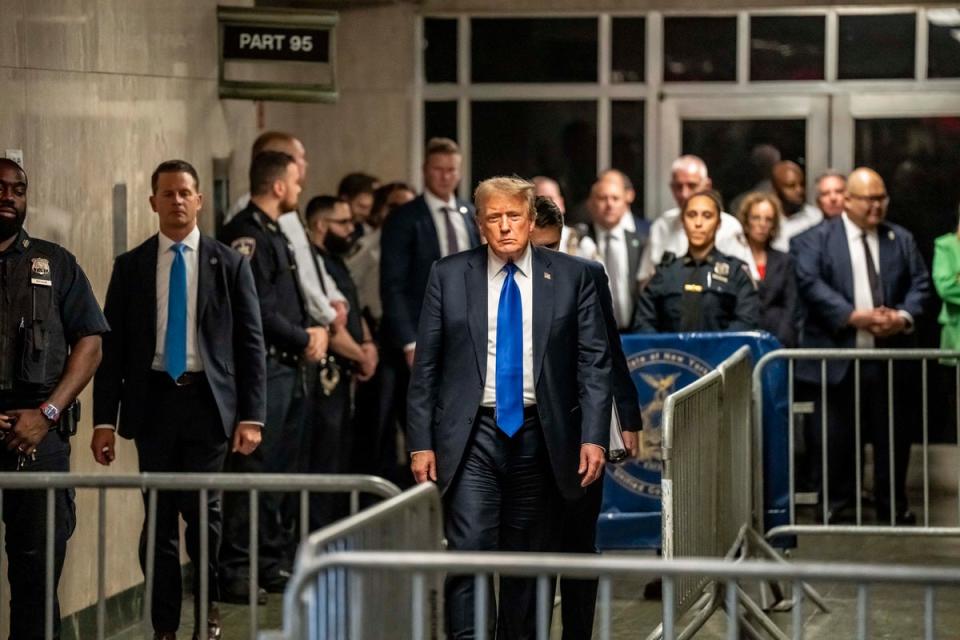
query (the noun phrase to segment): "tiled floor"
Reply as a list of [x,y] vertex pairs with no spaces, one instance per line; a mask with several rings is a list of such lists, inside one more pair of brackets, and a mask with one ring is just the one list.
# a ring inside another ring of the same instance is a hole
[[[829,561],[895,563],[928,566],[960,566],[960,540],[948,538],[898,538],[833,536],[819,537],[801,539],[799,547],[791,554],[794,559]],[[869,591],[869,613],[867,637],[902,640],[923,637],[924,595],[923,590],[911,588],[878,587]],[[837,639],[857,637],[857,592],[853,586],[818,584],[815,586],[830,607],[830,613],[819,613],[808,600],[803,609],[804,639]],[[620,582],[615,585],[611,611],[612,636],[615,640],[643,638],[661,621],[660,603],[643,601],[641,582]],[[960,639],[960,585],[954,588],[937,591],[935,611],[936,639]],[[249,637],[249,610],[241,605],[221,605],[225,640],[245,639]],[[931,500],[931,519],[933,523],[957,523],[957,497],[936,497]],[[260,627],[264,629],[277,628],[281,625],[281,596],[272,594],[267,605],[259,608]],[[712,640],[728,637],[725,613],[717,612],[697,637]],[[792,612],[772,612],[772,617],[786,635],[793,637]],[[189,638],[192,627],[190,603],[184,602],[183,638]],[[138,627],[112,637],[125,640],[147,637]],[[555,621],[552,638],[560,639],[558,610],[555,610]],[[918,517],[922,520],[922,499],[914,499]],[[398,638],[407,637],[398,631]]]

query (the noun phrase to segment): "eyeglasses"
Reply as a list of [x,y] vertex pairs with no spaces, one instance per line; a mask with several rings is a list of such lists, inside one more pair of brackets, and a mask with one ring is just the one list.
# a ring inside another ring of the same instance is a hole
[[869,195],[848,194],[851,198],[867,202],[873,204],[885,205],[889,203],[889,197],[887,194],[867,196]]

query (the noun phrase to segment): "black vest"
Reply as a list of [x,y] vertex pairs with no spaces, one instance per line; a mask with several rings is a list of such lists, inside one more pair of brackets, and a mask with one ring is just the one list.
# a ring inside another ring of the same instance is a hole
[[66,275],[52,271],[54,266],[62,268],[62,261],[55,260],[56,244],[30,238],[22,253],[11,253],[0,265],[0,373],[0,392],[10,392],[30,398],[45,398],[54,389],[64,370],[68,349],[61,320],[57,292],[54,282]]

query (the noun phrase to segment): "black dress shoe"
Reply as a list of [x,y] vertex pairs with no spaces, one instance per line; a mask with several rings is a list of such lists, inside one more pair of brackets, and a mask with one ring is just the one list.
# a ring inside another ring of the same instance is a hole
[[222,630],[219,609],[215,605],[211,605],[208,613],[207,628],[207,633],[202,639],[198,631],[193,634],[193,640],[222,640]]
[[[219,601],[234,604],[249,604],[249,582],[241,580],[236,580],[223,583],[220,586]],[[262,605],[267,604],[267,592],[262,588],[258,588],[256,593],[257,597],[257,604]]]
[[163,632],[155,631],[153,637],[154,640],[176,640],[176,633],[172,631],[167,632]]
[[[895,515],[895,525],[911,526],[917,524],[917,517],[910,509],[904,509]],[[890,511],[889,506],[878,505],[876,512],[877,521],[879,525],[890,524]]]
[[649,601],[662,601],[662,578],[657,578],[645,584],[643,592],[643,599]]

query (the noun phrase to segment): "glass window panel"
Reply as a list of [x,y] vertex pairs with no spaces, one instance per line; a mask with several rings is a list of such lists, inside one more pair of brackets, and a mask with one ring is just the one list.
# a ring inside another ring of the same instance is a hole
[[615,83],[630,82],[645,82],[645,17],[631,17],[629,18],[612,18],[612,56],[611,81]]
[[458,136],[457,123],[457,101],[425,101],[424,106],[424,125],[425,141],[435,137],[445,137],[457,140]]
[[423,44],[424,76],[428,83],[457,83],[457,47],[458,43],[456,19],[425,18],[424,23],[424,40]]
[[839,20],[839,46],[838,79],[892,79],[913,78],[915,73],[915,13],[903,14],[873,15],[840,15]]
[[960,8],[947,8],[945,9],[928,9],[927,14],[929,23],[928,68],[928,78],[953,78],[960,77]]
[[476,18],[471,21],[471,58],[473,82],[501,83],[520,82],[597,82],[598,31],[596,18]]
[[611,105],[611,167],[620,170],[630,178],[636,193],[632,211],[639,217],[645,217],[643,209],[644,198],[645,122],[644,118],[645,106],[644,101],[613,101]]
[[778,151],[782,159],[795,161],[804,169],[805,162],[806,119],[790,120],[684,120],[682,124],[682,153],[699,155],[706,162],[713,185],[722,195],[727,210],[733,213],[731,205],[739,196],[756,189],[769,190],[769,176],[764,174],[759,161],[756,167],[751,159],[760,160],[768,155],[763,151],[770,151],[763,145],[770,145]]
[[794,80],[824,80],[825,40],[825,16],[764,16],[751,18],[750,37],[750,80],[755,81]]
[[736,53],[737,25],[735,17],[666,17],[664,21],[664,81],[736,81]]
[[597,172],[597,103],[593,101],[512,101],[478,102],[471,103],[471,171],[474,183],[493,176],[516,174],[526,178],[542,175],[556,179],[560,184],[565,197],[568,218],[572,225],[583,213],[583,205]]

